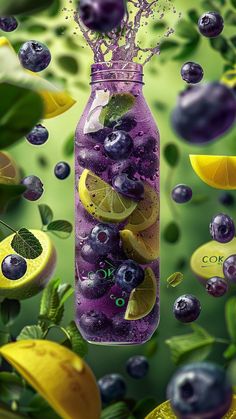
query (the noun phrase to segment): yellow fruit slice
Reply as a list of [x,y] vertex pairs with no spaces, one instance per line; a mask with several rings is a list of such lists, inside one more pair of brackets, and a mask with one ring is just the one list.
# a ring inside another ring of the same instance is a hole
[[97,219],[102,221],[118,223],[126,219],[133,212],[137,205],[137,202],[123,196],[115,191],[109,184],[105,182],[89,170],[85,169],[80,178],[78,190],[80,199],[85,209]]
[[25,341],[20,341],[0,347],[0,355],[4,357],[25,379],[54,409],[63,419],[100,419],[101,404],[99,392],[95,378],[90,369],[84,361],[67,348],[51,341],[43,340],[29,340]]
[[[1,268],[0,269],[0,293],[1,297],[16,299],[24,299],[29,298],[39,292],[44,288],[54,271],[56,263],[56,250],[51,240],[47,234],[38,230],[30,230],[38,239],[43,247],[43,251],[39,257],[35,259],[27,259],[27,270],[24,276],[17,280],[8,280],[3,274]],[[16,253],[11,246],[11,242],[13,238],[14,234],[4,239],[0,244],[0,267],[1,265],[3,260],[7,255]]]
[[236,67],[235,69],[229,70],[223,74],[222,79],[221,77],[221,82],[231,88],[235,88],[236,86]]
[[190,155],[190,159],[193,169],[200,179],[208,185],[217,189],[232,190],[236,189],[236,156],[223,156],[201,155]]
[[146,316],[150,313],[154,306],[156,302],[157,290],[157,281],[154,272],[150,267],[145,270],[145,276],[144,280],[140,285],[140,286],[132,290],[129,299],[125,315],[125,320],[137,320],[142,318]]
[[136,232],[142,231],[148,228],[155,223],[159,215],[159,197],[156,191],[146,182],[144,184],[144,197],[138,204],[136,208],[133,212],[129,218],[128,223],[126,226],[126,229]]
[[20,181],[20,175],[19,170],[15,162],[11,156],[8,153],[4,152],[0,152],[0,184],[18,184]]
[[127,229],[120,231],[120,235],[122,240],[124,250],[128,258],[132,259],[139,263],[144,264],[149,263],[156,260],[159,256],[159,237],[158,224],[156,223],[147,229],[139,233],[135,233]]

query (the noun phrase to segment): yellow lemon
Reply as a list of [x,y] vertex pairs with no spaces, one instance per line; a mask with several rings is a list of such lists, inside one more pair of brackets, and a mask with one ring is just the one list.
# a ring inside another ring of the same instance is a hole
[[236,156],[223,156],[201,155],[190,155],[190,159],[193,169],[200,179],[207,184],[212,187],[217,189],[232,190],[236,189]]
[[235,69],[229,70],[223,74],[222,79],[221,77],[221,82],[231,88],[235,88],[236,86],[236,67]]
[[135,233],[127,229],[120,231],[120,235],[122,240],[124,250],[128,258],[132,259],[139,263],[144,264],[154,261],[158,258],[159,254],[159,237],[158,226],[156,222],[155,224],[151,226],[147,229],[141,232]]
[[18,184],[20,181],[20,175],[19,170],[15,162],[11,156],[8,153],[4,152],[0,152],[0,184]]

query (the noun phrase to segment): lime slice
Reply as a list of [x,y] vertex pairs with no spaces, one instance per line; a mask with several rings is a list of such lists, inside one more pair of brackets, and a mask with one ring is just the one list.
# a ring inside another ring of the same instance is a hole
[[140,286],[132,290],[129,299],[125,315],[125,320],[137,320],[142,318],[149,314],[153,308],[156,302],[157,290],[157,281],[154,272],[150,267],[145,270],[145,276],[144,280]]
[[147,229],[139,233],[135,233],[131,231],[126,229],[121,231],[120,234],[122,241],[124,250],[128,258],[132,259],[139,263],[144,264],[149,263],[156,260],[159,256],[159,237],[158,224],[156,223]]
[[230,190],[236,190],[236,156],[225,156],[203,155],[190,155],[190,159],[191,163],[193,169],[200,179],[208,185],[212,187],[217,189]]
[[0,152],[0,184],[18,184],[20,181],[20,175],[19,170],[15,162],[11,156],[8,153],[4,152]]
[[165,401],[165,402],[159,405],[151,412],[144,418],[146,419],[177,419],[172,409],[169,401]]
[[[46,233],[38,230],[30,230],[38,239],[43,247],[43,251],[39,257],[35,259],[27,259],[27,270],[24,276],[18,280],[10,280],[5,277],[0,269],[0,295],[7,298],[16,299],[24,299],[29,298],[42,290],[45,286],[52,275],[56,264],[56,251],[52,242]],[[10,235],[0,243],[0,267],[2,262],[2,261],[7,255],[16,253],[10,245],[14,235]]]
[[149,228],[150,226],[154,224],[157,219],[159,215],[159,197],[155,190],[146,182],[144,184],[144,197],[138,204],[136,208],[130,216],[128,221],[128,225],[126,225],[126,229],[136,232],[142,231]]
[[81,175],[78,187],[80,199],[85,209],[97,219],[102,221],[118,223],[126,219],[133,212],[137,205],[137,203],[128,198],[125,197],[115,191],[109,184],[105,182],[89,170],[85,169]]

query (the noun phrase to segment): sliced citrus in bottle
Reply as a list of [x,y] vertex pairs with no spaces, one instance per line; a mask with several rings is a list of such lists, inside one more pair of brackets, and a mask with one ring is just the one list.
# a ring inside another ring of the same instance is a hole
[[144,197],[138,204],[136,208],[130,216],[127,224],[126,229],[136,232],[142,231],[148,228],[155,223],[159,215],[159,197],[156,191],[146,182],[144,182]]
[[78,188],[80,199],[85,209],[97,219],[102,221],[118,223],[126,219],[133,212],[137,205],[137,202],[123,196],[117,192],[107,183],[86,168],[81,175]]
[[0,184],[18,184],[20,181],[20,175],[19,170],[14,160],[8,153],[4,152],[0,152]]
[[158,226],[156,222],[155,224],[151,226],[147,229],[141,232],[136,233],[126,229],[119,232],[122,240],[124,250],[128,258],[132,259],[139,263],[144,264],[154,261],[158,258],[159,254],[159,241]]
[[192,167],[195,172],[203,182],[214,188],[219,189],[228,190],[232,190],[236,189],[236,156],[223,156],[201,155],[190,155],[190,159]]
[[6,359],[25,379],[53,408],[59,415],[62,419],[99,419],[101,410],[100,393],[94,375],[87,365],[81,358],[64,346],[48,340],[19,340],[19,341],[5,345],[0,348],[0,355]]
[[56,250],[51,240],[47,234],[39,230],[30,230],[38,239],[42,245],[43,251],[39,257],[35,259],[27,259],[27,270],[24,276],[17,280],[10,280],[3,275],[1,268],[2,260],[8,255],[16,253],[11,246],[11,242],[14,236],[14,234],[7,237],[0,243],[0,295],[3,297],[13,299],[20,299],[18,300],[29,298],[42,290],[50,279],[54,271],[56,263]]
[[130,295],[128,303],[126,310],[125,317],[126,320],[137,320],[142,318],[148,315],[152,310],[156,302],[157,290],[157,282],[154,271],[150,268],[145,269],[145,274],[144,281],[137,288],[133,289]]

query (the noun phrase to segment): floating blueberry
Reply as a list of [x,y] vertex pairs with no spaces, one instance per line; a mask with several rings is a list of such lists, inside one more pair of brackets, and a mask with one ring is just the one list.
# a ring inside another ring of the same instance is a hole
[[147,358],[143,356],[134,356],[130,358],[129,359],[126,364],[126,368],[127,372],[132,378],[139,379],[143,378],[147,375],[149,368],[149,364]]
[[125,159],[129,157],[133,149],[133,141],[130,135],[124,131],[118,130],[120,131],[114,131],[106,137],[105,141],[104,142],[104,148],[106,153],[111,159],[116,160],[121,160]]
[[11,32],[15,30],[18,26],[18,21],[14,18],[16,17],[10,16],[1,16],[0,19],[0,30],[7,32]]
[[19,58],[21,63],[23,67],[34,72],[39,72],[47,68],[50,63],[51,59],[51,55],[49,50],[46,45],[43,44],[37,41],[31,40],[33,41],[28,41],[22,45],[19,51]]
[[200,18],[198,22],[198,26],[200,33],[206,37],[212,38],[216,37],[223,31],[224,25],[224,21],[221,15],[217,12],[205,12]]
[[176,203],[181,204],[185,203],[191,200],[192,198],[192,190],[189,186],[182,184],[180,184],[176,186],[175,187],[172,191],[172,198]]
[[102,150],[97,150],[93,148],[80,147],[78,150],[77,159],[80,166],[87,169],[91,170],[96,173],[100,173],[106,170],[108,163],[108,159],[102,154]]
[[114,29],[119,26],[124,16],[125,12],[125,4],[124,0],[81,0],[79,4],[79,14],[81,19],[85,26],[92,30],[100,32],[108,32]]
[[142,199],[144,195],[144,187],[143,182],[137,179],[133,178],[131,179],[126,173],[122,173],[122,174],[115,176],[112,180],[112,184],[115,190],[125,196],[138,201]]
[[227,192],[223,192],[219,197],[219,202],[223,205],[227,207],[233,206],[235,202],[234,196],[231,193]]
[[226,294],[228,287],[227,281],[223,278],[217,277],[213,277],[209,279],[208,279],[206,283],[206,291],[211,295],[214,297],[220,297]]
[[202,79],[204,74],[203,69],[198,63],[192,62],[187,62],[182,66],[181,71],[181,73],[182,79],[188,83],[194,84],[199,83]]
[[115,226],[102,223],[98,223],[92,230],[90,234],[90,242],[91,246],[96,253],[100,255],[106,255],[109,253],[117,250],[119,246],[120,237],[118,228]]
[[225,278],[234,283],[236,283],[236,255],[231,255],[224,261],[223,266],[223,271]]
[[123,399],[126,393],[126,384],[124,378],[119,374],[108,374],[110,375],[105,375],[105,376],[98,380],[98,385],[100,390],[102,402],[106,404],[109,403],[119,400]]
[[11,280],[17,280],[23,277],[25,274],[27,270],[27,264],[25,259],[19,255],[15,254],[13,254],[6,256],[3,260],[1,266],[2,272],[5,277]]
[[70,174],[71,170],[69,164],[65,162],[58,162],[55,167],[54,169],[54,173],[55,175],[58,179],[63,180],[67,178]]
[[201,306],[199,301],[195,296],[191,295],[185,295],[178,297],[174,304],[173,310],[174,316],[175,314],[176,319],[184,323],[187,323],[195,321],[199,316],[201,311]]
[[38,200],[42,195],[44,191],[42,182],[41,181],[37,176],[32,175],[24,178],[21,182],[27,189],[26,190],[23,194],[23,195],[27,200],[34,201]]
[[118,268],[115,273],[115,280],[117,285],[125,291],[130,292],[144,281],[144,271],[141,266],[140,266],[135,262],[132,260],[128,260],[124,262],[118,267]]
[[28,141],[30,144],[38,146],[43,144],[48,140],[49,134],[48,130],[43,125],[39,124],[33,128],[33,129],[26,137]]
[[213,217],[209,226],[210,232],[212,239],[217,241],[221,243],[226,243],[231,242],[235,235],[235,226],[233,220],[228,215],[220,213]]
[[104,313],[93,310],[84,313],[81,317],[79,321],[79,324],[82,330],[89,336],[93,336],[94,334],[98,336],[99,336],[103,335],[104,331],[108,329],[110,325],[110,321]]

